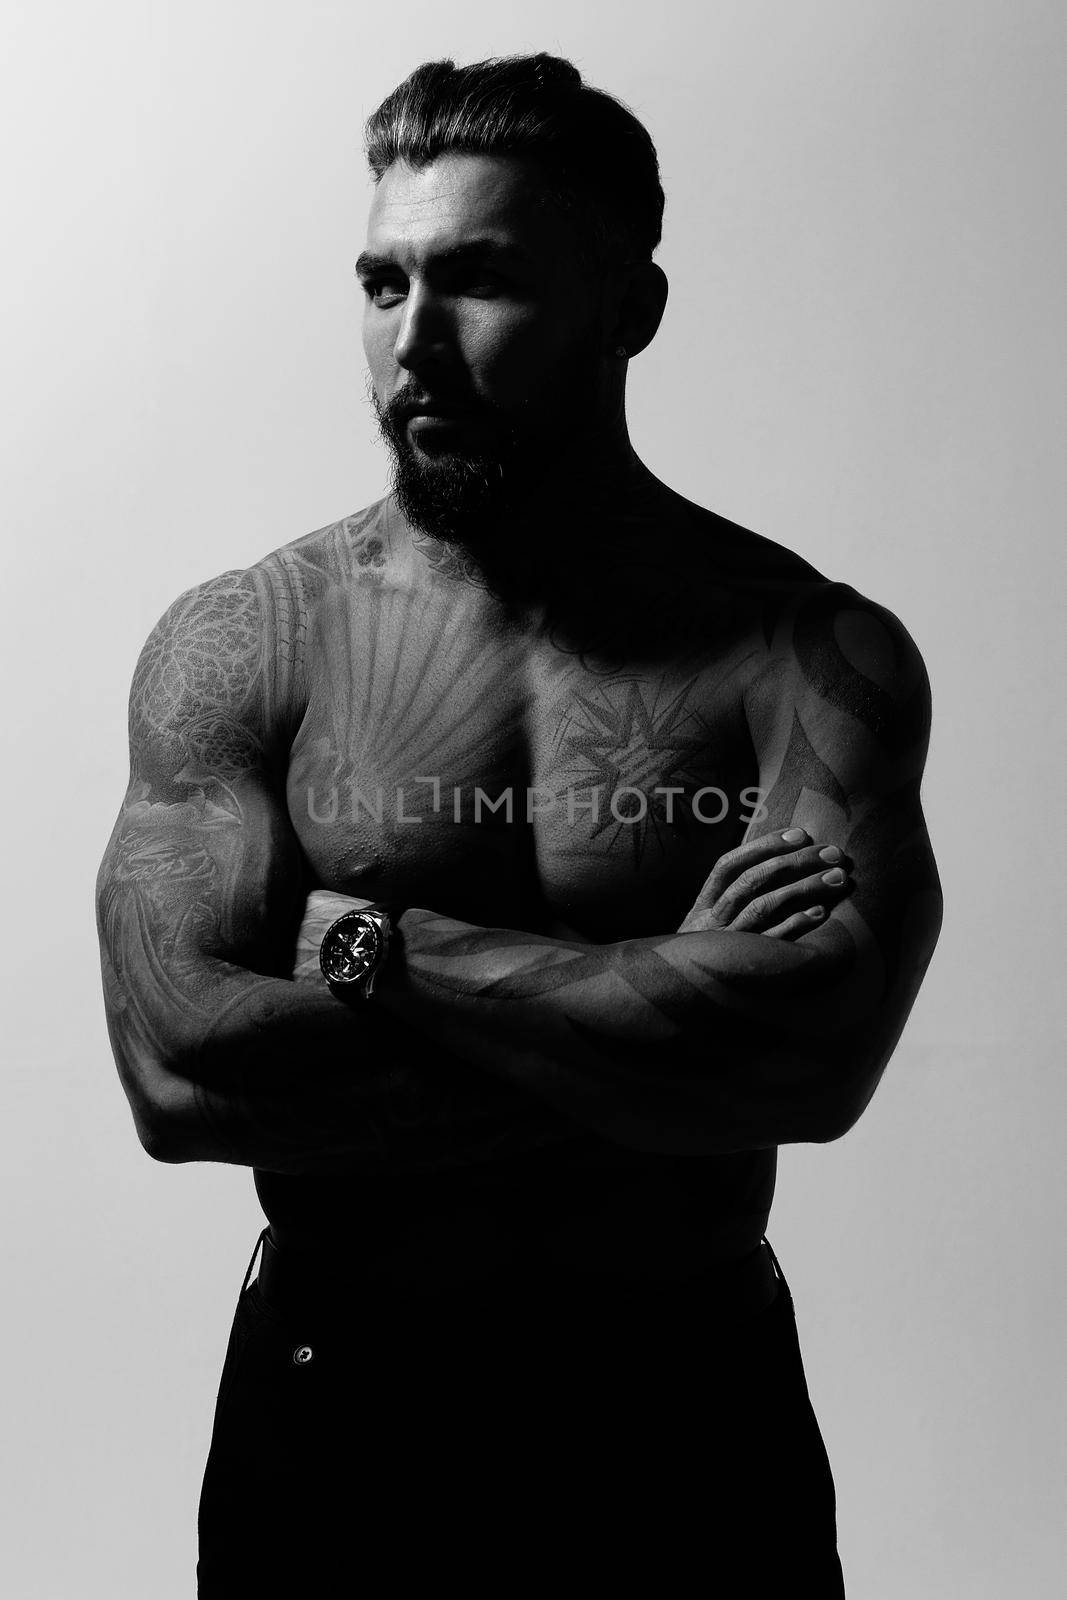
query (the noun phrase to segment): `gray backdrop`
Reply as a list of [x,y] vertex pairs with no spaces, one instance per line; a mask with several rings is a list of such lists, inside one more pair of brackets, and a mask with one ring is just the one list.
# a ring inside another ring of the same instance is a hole
[[0,1588],[17,1600],[181,1600],[193,1594],[196,1501],[231,1308],[260,1220],[245,1170],[152,1165],[137,1144],[109,1054],[98,987],[91,883],[125,783],[125,694],[142,639],[177,592],[377,498],[386,475],[363,396],[355,259],[368,197],[360,156],[361,119],[419,59],[546,48],[566,54],[644,117],[659,145],[668,200],[662,262],[674,286],[663,332],[631,371],[633,438],[651,467],[687,495],[784,543],[899,612],[927,656],[936,721],[925,797],[948,900],[943,940],[894,1062],[865,1118],[842,1142],[785,1150],[771,1236],[793,1284],[811,1384],[838,1480],[842,1555],[852,1600],[1052,1598],[1063,1568],[1064,1402],[1061,1228],[1062,976],[1053,946],[1064,890],[1054,733],[1060,713],[1056,568],[1063,521],[1064,9],[1053,0],[715,0],[705,8],[614,0],[374,4],[312,0],[116,0],[94,5],[42,1],[8,8],[3,118],[6,335],[4,617],[6,746],[5,1075],[0,1243],[4,1286]]

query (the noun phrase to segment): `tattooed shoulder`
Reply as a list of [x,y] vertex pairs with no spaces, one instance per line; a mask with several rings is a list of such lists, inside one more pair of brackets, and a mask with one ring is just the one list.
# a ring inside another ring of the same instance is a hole
[[292,581],[295,577],[297,588],[313,588],[320,582],[348,582],[357,577],[376,578],[385,570],[397,533],[389,514],[389,504],[387,497],[309,533],[272,552],[260,565],[267,570],[284,570]]
[[[845,734],[892,760],[925,752],[930,720],[930,686],[920,653],[903,624],[889,611],[841,582],[806,585],[778,615],[764,672],[754,681],[751,712],[757,720],[797,722],[797,708],[808,729],[819,726],[838,741]],[[832,736],[831,724],[840,731]]]
[[150,634],[137,665],[130,696],[130,740],[135,774],[179,792],[216,778],[227,781],[250,769],[261,758],[267,738],[261,683],[266,651],[261,579],[250,571],[229,571],[184,593],[173,603]]
[[928,737],[930,713],[929,683],[922,657],[905,627],[893,613],[843,584],[831,584],[817,590],[797,613],[793,646],[795,658],[807,684],[819,698],[865,728],[888,755],[898,756]]
[[386,563],[390,535],[384,500],[277,548],[248,569],[230,570],[187,591],[174,602],[149,636],[136,669],[130,700],[130,737],[135,776],[174,791],[172,797],[212,781],[226,784],[285,749],[306,707],[306,643],[317,603],[329,588],[379,576]]

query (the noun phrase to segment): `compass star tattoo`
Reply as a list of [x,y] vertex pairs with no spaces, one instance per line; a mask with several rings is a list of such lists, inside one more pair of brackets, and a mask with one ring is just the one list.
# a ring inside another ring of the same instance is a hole
[[[567,706],[556,735],[551,766],[558,801],[565,805],[568,791],[590,825],[586,845],[615,848],[624,834],[632,841],[634,865],[639,866],[651,842],[664,849],[669,829],[682,830],[692,821],[689,795],[700,785],[699,769],[706,764],[710,729],[689,703],[696,678],[664,699],[662,689],[651,691],[650,704],[638,679],[596,685],[596,694],[576,694]],[[597,789],[599,804],[595,813],[590,808]]]

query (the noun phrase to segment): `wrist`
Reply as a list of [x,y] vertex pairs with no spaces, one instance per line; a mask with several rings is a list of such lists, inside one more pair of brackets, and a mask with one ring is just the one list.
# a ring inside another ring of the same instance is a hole
[[383,906],[369,906],[347,910],[331,923],[320,941],[319,961],[322,977],[333,994],[344,1001],[362,1005],[373,996],[389,956],[393,930],[389,913]]
[[382,909],[377,902],[324,889],[315,889],[308,895],[296,941],[293,976],[294,981],[307,982],[322,986],[324,979],[320,959],[322,942],[329,929],[342,917],[353,911]]

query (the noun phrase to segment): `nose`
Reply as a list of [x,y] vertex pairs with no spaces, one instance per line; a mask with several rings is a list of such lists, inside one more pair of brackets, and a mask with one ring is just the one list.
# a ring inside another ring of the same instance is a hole
[[447,360],[449,341],[448,315],[440,302],[425,285],[412,282],[409,286],[394,346],[394,358],[398,366],[412,372],[419,372],[430,366],[444,364]]

